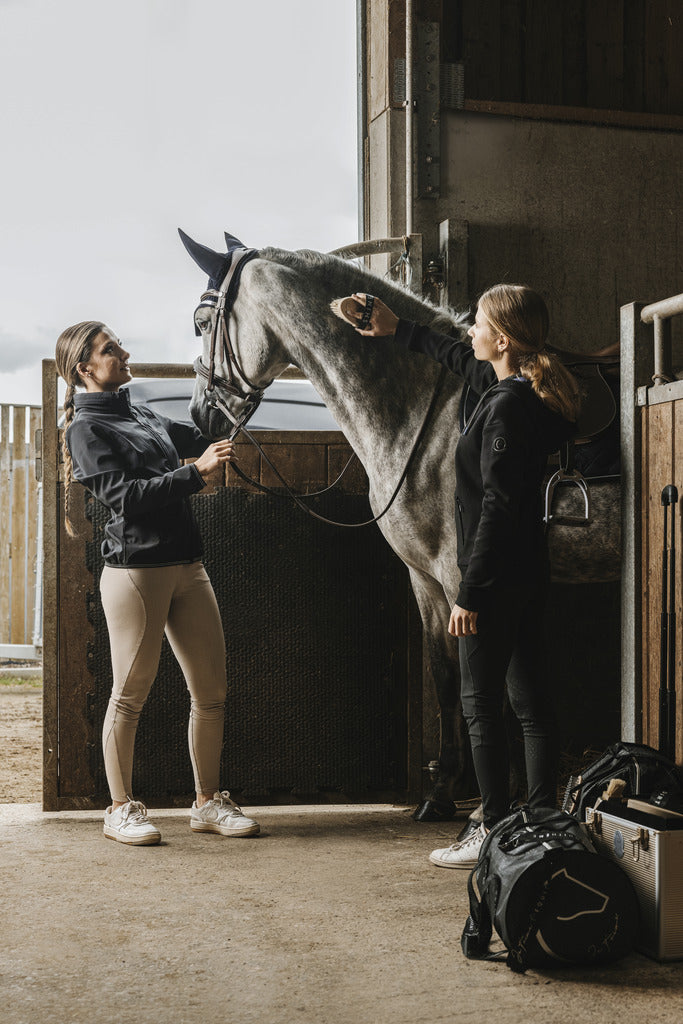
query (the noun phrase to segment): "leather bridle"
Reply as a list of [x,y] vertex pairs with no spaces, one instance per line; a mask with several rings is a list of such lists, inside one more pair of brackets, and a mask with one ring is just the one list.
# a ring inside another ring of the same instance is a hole
[[[262,386],[255,385],[247,376],[237,358],[228,329],[228,319],[236,297],[242,270],[246,263],[258,256],[258,249],[237,248],[232,251],[230,265],[219,289],[211,289],[203,294],[195,311],[195,332],[197,336],[203,335],[196,321],[197,312],[202,309],[214,310],[214,314],[210,339],[209,366],[204,366],[201,355],[193,362],[193,369],[196,375],[205,382],[205,396],[209,406],[220,411],[233,425],[229,438],[233,439],[255,413],[266,389],[273,380]],[[245,405],[241,415],[235,416],[222,399],[220,391],[244,401]],[[228,373],[227,378],[216,373],[215,367],[217,350],[221,354]]]

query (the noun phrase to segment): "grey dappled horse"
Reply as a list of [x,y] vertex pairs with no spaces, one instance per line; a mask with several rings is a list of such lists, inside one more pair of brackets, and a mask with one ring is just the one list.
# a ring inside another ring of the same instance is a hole
[[[330,311],[331,300],[360,291],[380,296],[399,316],[466,339],[466,319],[445,308],[438,308],[389,281],[334,256],[305,251],[291,252],[268,248],[246,264],[227,320],[235,360],[251,386],[265,387],[291,363],[300,368],[320,393],[368,474],[370,504],[375,516],[386,507],[400,478],[435,394],[435,403],[424,434],[392,507],[378,523],[384,537],[408,568],[424,626],[424,637],[440,710],[439,774],[424,807],[424,816],[453,817],[454,801],[476,794],[466,729],[459,701],[460,686],[456,640],[446,630],[459,583],[453,508],[455,485],[454,454],[459,435],[459,404],[463,388],[463,379],[446,372],[427,356],[407,352],[388,339],[365,339]],[[594,489],[592,522],[585,527],[551,526],[550,543],[554,578],[566,583],[618,580],[620,569],[620,523],[618,482]],[[231,424],[206,401],[206,378],[197,378],[190,410],[195,423],[209,439],[225,436]],[[193,258],[209,276],[209,288],[219,288],[231,260],[180,235]],[[210,338],[217,312],[209,303],[199,307],[195,320],[203,338],[202,364],[209,368]],[[556,494],[555,512],[581,512],[581,498],[566,488]],[[223,348],[216,345],[214,369],[221,378],[233,377]],[[239,397],[222,396],[229,409],[237,416],[243,403]]]

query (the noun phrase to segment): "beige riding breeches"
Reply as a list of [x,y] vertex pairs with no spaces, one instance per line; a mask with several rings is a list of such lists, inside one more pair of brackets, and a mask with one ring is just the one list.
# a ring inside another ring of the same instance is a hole
[[132,798],[132,771],[135,737],[140,714],[157,672],[164,631],[184,674],[191,700],[188,734],[189,748],[197,792],[211,794],[219,788],[219,769],[223,736],[226,689],[225,643],[219,610],[211,583],[201,562],[146,568],[104,567],[100,582],[101,597],[109,633],[113,674],[113,687],[103,726],[103,749],[106,775],[113,800],[123,802]]

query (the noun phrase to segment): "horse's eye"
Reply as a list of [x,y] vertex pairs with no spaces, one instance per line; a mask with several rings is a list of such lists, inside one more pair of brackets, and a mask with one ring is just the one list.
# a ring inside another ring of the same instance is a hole
[[196,318],[196,325],[202,333],[206,331],[209,325],[209,320],[201,318]]

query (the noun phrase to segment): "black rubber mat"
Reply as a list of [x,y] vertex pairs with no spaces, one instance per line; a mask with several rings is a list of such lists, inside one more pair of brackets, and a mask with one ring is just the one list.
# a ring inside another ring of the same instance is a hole
[[[226,633],[228,686],[222,784],[244,798],[303,797],[323,791],[370,799],[375,792],[400,794],[407,786],[408,611],[411,598],[407,570],[390,549],[375,526],[348,531],[320,523],[279,498],[226,487],[209,496],[192,499],[205,544],[205,565],[216,592]],[[178,665],[165,640],[158,675],[142,714],[136,741],[134,791],[140,799],[181,797],[194,789],[187,745],[188,694]],[[100,732],[111,687],[109,643],[97,585],[87,597],[95,636],[90,661],[95,682],[91,711],[96,738]],[[312,508],[330,517],[351,522],[368,518],[369,508],[365,497],[337,494],[311,500]],[[100,547],[108,511],[90,498],[88,514],[93,521],[94,540],[88,547],[89,568],[97,582],[102,566]],[[100,746],[93,747],[93,772],[100,797],[107,794]]]

